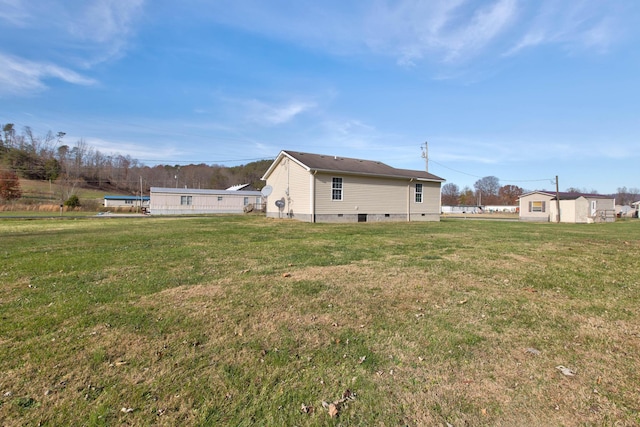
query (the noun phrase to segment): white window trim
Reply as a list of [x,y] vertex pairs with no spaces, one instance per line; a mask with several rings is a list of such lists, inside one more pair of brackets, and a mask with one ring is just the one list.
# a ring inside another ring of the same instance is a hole
[[[417,203],[423,203],[424,199],[424,187],[422,183],[416,183],[415,186],[415,191],[414,202]],[[418,199],[418,195],[420,195],[420,201],[416,200]],[[418,188],[420,188],[420,191],[418,191]]]
[[[342,177],[332,177],[331,196],[331,200],[334,201],[343,201],[344,199],[344,181]],[[334,187],[335,179],[339,179],[340,181],[340,188],[338,188]],[[338,191],[339,190],[340,192],[340,199],[334,198],[334,191]]]

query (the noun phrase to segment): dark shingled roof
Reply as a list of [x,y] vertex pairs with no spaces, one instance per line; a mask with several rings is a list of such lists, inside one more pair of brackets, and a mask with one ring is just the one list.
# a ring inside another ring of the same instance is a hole
[[[591,198],[611,199],[615,197],[610,195],[606,195],[586,193],[574,192],[558,192],[559,200],[574,200],[580,197]],[[544,193],[552,196],[552,200],[556,200],[556,192],[553,190],[536,190],[531,192],[526,193],[520,196],[520,198],[535,193]]]
[[439,181],[445,181],[444,179],[425,171],[421,171],[401,169],[394,168],[381,162],[336,156],[306,153],[286,150],[282,152],[305,166],[312,170],[327,172],[339,172],[351,174],[381,176],[399,178],[416,178],[424,180]]
[[[583,193],[573,192],[559,192],[558,195],[560,200],[572,200],[576,199],[580,197],[591,198],[601,198],[605,199],[614,198],[611,196],[596,194]],[[552,200],[556,199],[554,196]],[[554,195],[555,196],[555,193],[551,193]]]

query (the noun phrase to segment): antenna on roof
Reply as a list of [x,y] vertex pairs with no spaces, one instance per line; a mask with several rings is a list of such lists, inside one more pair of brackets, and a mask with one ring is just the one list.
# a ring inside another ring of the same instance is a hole
[[428,143],[426,140],[423,145],[421,145],[422,152],[422,156],[425,160],[425,169],[427,173],[428,171]]

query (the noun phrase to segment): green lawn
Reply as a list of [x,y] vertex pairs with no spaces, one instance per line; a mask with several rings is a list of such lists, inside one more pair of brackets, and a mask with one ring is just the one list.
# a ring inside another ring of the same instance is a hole
[[[0,425],[16,425],[234,425],[447,426],[582,425],[638,425],[640,405],[640,221],[582,225],[456,220],[433,223],[360,224],[310,224],[251,216],[214,216],[186,218],[164,217],[58,220],[0,220]],[[569,368],[576,375],[564,375],[558,366]]]

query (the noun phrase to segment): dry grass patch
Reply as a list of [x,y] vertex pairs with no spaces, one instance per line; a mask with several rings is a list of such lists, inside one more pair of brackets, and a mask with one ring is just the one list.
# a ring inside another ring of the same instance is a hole
[[[140,222],[77,223],[79,239],[67,225],[52,233],[44,225],[19,225],[24,234],[0,230],[11,248],[3,253],[12,282],[3,284],[0,305],[3,322],[0,355],[0,417],[5,425],[117,425],[468,425],[638,425],[638,323],[637,311],[640,263],[626,254],[629,245],[618,245],[631,231],[625,223],[605,228],[463,221],[435,224],[312,225],[255,218],[217,217],[180,220],[150,219]],[[42,258],[50,250],[53,237],[59,256]],[[321,402],[338,402],[334,416]],[[570,368],[576,375],[566,376],[557,367]],[[137,227],[134,237],[125,226]]]

